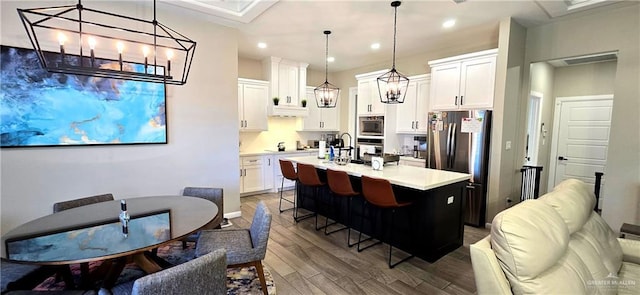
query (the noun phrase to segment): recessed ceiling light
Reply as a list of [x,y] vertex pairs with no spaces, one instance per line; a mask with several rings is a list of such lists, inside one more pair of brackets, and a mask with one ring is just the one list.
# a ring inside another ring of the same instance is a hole
[[267,44],[263,42],[259,42],[257,45],[258,47],[263,49],[267,47]]
[[376,50],[380,48],[380,43],[374,43],[370,45],[371,49]]
[[456,22],[456,20],[454,19],[450,19],[443,22],[442,27],[445,28],[450,28],[454,26]]
[[335,60],[335,58],[333,57],[327,57],[327,61],[330,62],[334,62]]

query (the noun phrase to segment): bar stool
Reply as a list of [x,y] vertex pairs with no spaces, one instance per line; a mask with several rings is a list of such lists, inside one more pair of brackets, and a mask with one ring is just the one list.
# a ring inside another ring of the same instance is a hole
[[350,234],[351,230],[351,205],[353,197],[360,195],[359,193],[354,191],[350,181],[349,176],[346,172],[327,169],[327,180],[329,188],[332,193],[340,198],[340,206],[338,210],[338,217],[342,211],[342,199],[347,197],[347,221],[344,227],[328,232],[327,231],[328,226],[338,223],[328,224],[329,217],[327,215],[325,222],[325,236],[345,229],[348,229],[347,242],[348,247],[352,247],[358,243],[351,244]]
[[[397,262],[392,264],[391,260],[394,225],[394,218],[396,209],[409,206],[413,203],[409,202],[398,203],[396,199],[391,185],[389,181],[385,179],[380,179],[368,177],[363,175],[361,178],[362,180],[362,191],[365,201],[365,206],[363,209],[361,221],[362,221],[361,226],[364,226],[364,211],[367,204],[370,204],[380,209],[391,209],[391,227],[389,241],[389,254],[388,263],[390,269],[405,261],[415,256],[413,254]],[[372,246],[381,243],[381,240],[366,247],[361,249],[359,243],[372,239],[373,237],[361,241],[362,232],[360,230],[358,241],[358,250],[359,252]],[[373,224],[377,223],[376,219]],[[383,238],[384,236],[384,229],[383,231]]]
[[[310,187],[313,189],[313,193],[312,197],[314,200],[314,204],[316,208],[316,212],[306,215],[302,217],[296,218],[296,222],[309,217],[315,216],[315,227],[317,231],[324,227],[318,227],[318,221],[317,214],[319,210],[319,204],[320,194],[319,189],[326,185],[320,180],[315,167],[311,165],[306,164],[298,163],[297,167],[298,169],[298,179],[303,186]],[[306,197],[302,194],[301,202],[303,202]]]
[[[281,184],[280,194],[279,209],[280,214],[285,211],[290,210],[295,208],[295,202],[297,194],[297,190],[298,178],[297,174],[292,162],[287,160],[279,159],[280,168],[282,173],[283,177]],[[294,196],[293,201],[283,197],[283,188],[285,179],[289,180],[294,181],[295,185],[294,192]],[[283,210],[282,207],[282,202],[283,200],[292,204],[294,207]],[[294,214],[294,218],[296,217]]]

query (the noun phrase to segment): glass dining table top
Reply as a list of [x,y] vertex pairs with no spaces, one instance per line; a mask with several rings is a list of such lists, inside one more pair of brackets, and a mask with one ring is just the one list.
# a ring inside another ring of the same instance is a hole
[[179,239],[196,231],[211,221],[218,213],[218,207],[212,202],[200,198],[181,196],[157,196],[126,199],[127,211],[131,218],[128,224],[128,234],[124,236],[122,224],[118,218],[121,200],[103,202],[75,208],[48,215],[26,223],[2,236],[2,257],[17,262],[44,264],[68,264],[119,257],[155,248],[165,243]]

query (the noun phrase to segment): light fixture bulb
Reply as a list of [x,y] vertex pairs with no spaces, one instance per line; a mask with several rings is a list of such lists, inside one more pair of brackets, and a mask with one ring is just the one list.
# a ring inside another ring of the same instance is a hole
[[122,54],[123,53],[124,45],[121,41],[119,41],[116,43],[116,47],[117,49],[119,54]]
[[59,45],[64,45],[64,44],[66,40],[66,36],[61,32],[60,33],[59,31],[58,36]]
[[265,49],[263,48],[267,48],[267,44],[263,42],[260,42],[257,44],[258,48]]
[[149,47],[147,46],[143,46],[142,49],[143,55],[145,58],[148,57],[149,51]]
[[96,41],[94,37],[89,37],[88,40],[89,47],[92,51],[93,50],[95,49]]
[[375,50],[379,49],[381,45],[379,44],[381,43],[374,43],[370,45],[371,49]]
[[172,50],[170,49],[169,48],[166,52],[166,54],[167,60],[171,60],[173,58],[174,54]]
[[334,62],[335,60],[335,58],[333,57],[328,57],[327,60],[329,62]]

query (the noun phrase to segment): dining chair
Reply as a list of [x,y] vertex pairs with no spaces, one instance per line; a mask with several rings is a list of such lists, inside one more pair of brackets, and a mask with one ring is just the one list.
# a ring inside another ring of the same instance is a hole
[[104,194],[98,195],[82,198],[66,201],[54,203],[53,208],[53,212],[55,213],[66,210],[82,206],[103,202],[115,200],[111,193]]
[[165,295],[174,294],[189,294],[218,295],[227,293],[226,282],[226,254],[224,249],[218,249],[184,263],[172,267],[125,283],[114,286],[111,290],[101,288],[98,293],[100,295],[119,295],[123,294],[140,295],[152,295],[161,294]]
[[39,265],[21,264],[10,262],[4,259],[0,259],[0,293],[3,294],[8,291],[13,290],[19,290],[32,289],[37,285],[53,274],[53,272],[46,268]]
[[272,217],[270,212],[264,202],[260,201],[257,206],[251,225],[249,229],[217,230],[202,230],[199,239],[196,245],[196,258],[221,248],[226,249],[228,268],[255,266],[259,277],[263,293],[267,295],[267,288],[263,270],[262,261],[265,257]]
[[[414,257],[414,255],[410,255],[392,264],[391,261],[393,245],[394,219],[397,210],[401,208],[411,206],[412,202],[398,202],[393,191],[393,189],[389,181],[385,179],[373,178],[362,175],[361,179],[362,183],[362,191],[365,201],[365,206],[363,209],[361,220],[361,224],[363,226],[366,207],[368,204],[381,210],[391,210],[390,235],[388,242],[389,246],[388,267],[392,268],[405,261]],[[374,238],[370,237],[364,240],[361,240],[362,233],[360,230],[358,240],[358,253],[375,245],[379,244],[383,241],[380,238],[380,240],[363,248],[360,248],[360,243]],[[374,219],[373,224],[378,223]],[[383,227],[386,223],[382,223]],[[383,230],[383,238],[385,230]]]
[[[183,191],[183,196],[188,196],[201,198],[206,199],[216,204],[218,208],[218,213],[214,219],[206,225],[202,227],[203,230],[210,229],[219,229],[223,220],[224,211],[224,207],[223,188],[193,187],[185,187]],[[187,242],[192,242],[196,243],[198,239],[199,235],[199,231],[195,233],[186,237],[182,241],[183,249],[187,247]]]

